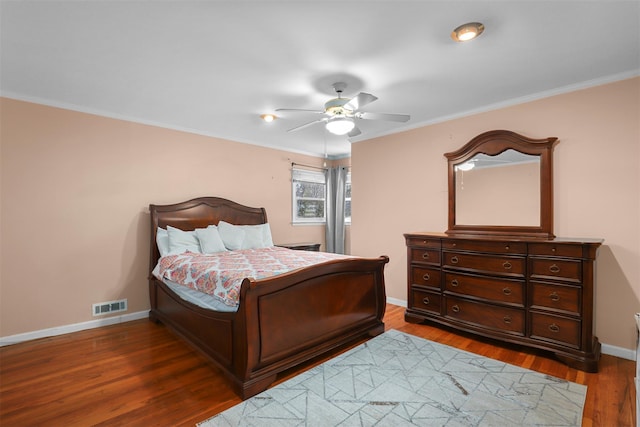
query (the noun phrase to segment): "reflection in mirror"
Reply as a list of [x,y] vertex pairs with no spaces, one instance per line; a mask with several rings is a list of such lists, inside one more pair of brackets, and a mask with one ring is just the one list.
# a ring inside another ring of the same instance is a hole
[[512,149],[508,149],[497,155],[492,156],[480,153],[465,161],[455,165],[455,192],[458,223],[467,225],[526,226],[540,226],[540,156],[522,153]]

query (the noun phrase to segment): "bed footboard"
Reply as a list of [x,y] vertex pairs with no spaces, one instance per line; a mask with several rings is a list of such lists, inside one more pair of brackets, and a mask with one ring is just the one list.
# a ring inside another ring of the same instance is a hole
[[260,281],[244,280],[241,291],[241,304],[238,314],[236,335],[246,333],[246,348],[240,348],[234,363],[238,378],[242,379],[238,384],[241,397],[247,398],[265,389],[274,380],[277,373],[365,335],[375,336],[384,331],[383,319],[386,303],[383,269],[389,257],[382,257],[375,259],[354,259],[335,261]]

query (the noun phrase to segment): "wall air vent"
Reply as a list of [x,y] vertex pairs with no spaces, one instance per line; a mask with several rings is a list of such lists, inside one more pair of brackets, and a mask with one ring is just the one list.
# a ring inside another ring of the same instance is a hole
[[123,300],[112,301],[93,304],[92,309],[93,316],[98,316],[111,313],[127,311],[127,299],[121,299]]

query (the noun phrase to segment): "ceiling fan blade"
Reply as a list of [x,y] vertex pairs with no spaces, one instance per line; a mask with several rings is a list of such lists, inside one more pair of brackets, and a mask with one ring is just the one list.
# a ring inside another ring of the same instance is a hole
[[346,135],[349,137],[354,137],[359,135],[362,133],[358,127],[356,126]]
[[382,120],[400,122],[406,122],[410,119],[410,115],[399,114],[377,113],[366,112],[358,113],[357,117],[361,119],[372,120]]
[[287,132],[297,131],[305,128],[314,124],[326,121],[326,119],[322,118],[324,119],[315,120],[298,126],[290,129]]
[[344,108],[352,111],[356,111],[368,104],[378,99],[376,96],[367,93],[361,92],[344,105]]
[[325,113],[325,111],[319,110],[299,109],[294,109],[281,108],[274,110],[277,112],[297,112],[316,113],[321,114]]

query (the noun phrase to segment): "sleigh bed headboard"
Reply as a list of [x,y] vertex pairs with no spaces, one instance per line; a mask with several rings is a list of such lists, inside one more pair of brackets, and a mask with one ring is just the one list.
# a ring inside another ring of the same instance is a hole
[[165,228],[169,225],[182,230],[189,231],[198,228],[205,228],[209,225],[217,225],[220,220],[237,225],[254,225],[267,223],[267,215],[265,209],[245,206],[223,198],[213,197],[201,197],[184,202],[167,205],[157,205],[151,204],[149,207],[151,219],[150,252],[150,272],[154,269],[160,256],[156,242],[157,227]]

